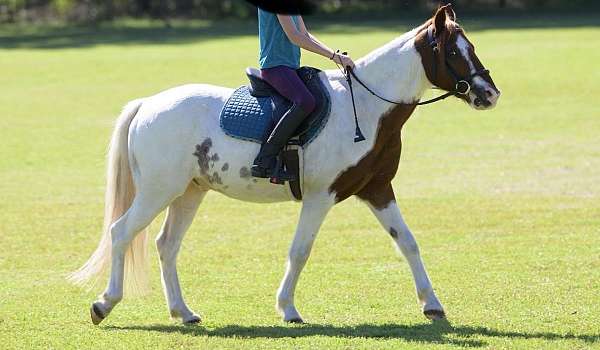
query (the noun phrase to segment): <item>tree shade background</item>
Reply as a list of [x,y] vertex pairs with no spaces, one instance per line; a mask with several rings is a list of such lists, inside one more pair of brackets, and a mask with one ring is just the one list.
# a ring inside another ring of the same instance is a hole
[[[254,16],[255,8],[244,0],[0,0],[0,22],[19,22],[57,20],[72,22],[94,22],[113,19],[119,17],[138,17],[165,18],[181,17],[188,18],[223,18],[227,17],[248,18]],[[455,0],[451,2],[462,10],[521,10],[526,11],[567,9],[584,10],[593,7],[598,8],[598,1],[592,0]],[[435,7],[438,3],[447,1],[425,0],[322,0],[317,2],[320,12],[350,12],[398,10],[409,11],[424,11]]]

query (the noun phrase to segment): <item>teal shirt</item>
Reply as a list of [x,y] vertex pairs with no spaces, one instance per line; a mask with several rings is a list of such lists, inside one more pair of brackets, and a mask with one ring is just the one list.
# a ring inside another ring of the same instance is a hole
[[[289,40],[282,27],[278,19],[276,14],[265,11],[258,8],[258,14],[260,53],[259,63],[261,68],[270,68],[281,65],[296,69],[300,67],[300,56],[301,58],[300,48]],[[298,16],[292,16],[293,22],[297,26]]]

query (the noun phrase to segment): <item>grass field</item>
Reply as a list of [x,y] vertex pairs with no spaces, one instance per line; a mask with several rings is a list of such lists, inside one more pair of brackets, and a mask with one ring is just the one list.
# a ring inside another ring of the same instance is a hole
[[[113,121],[126,101],[187,82],[206,82],[234,87],[245,83],[243,68],[256,62],[257,41],[253,24],[174,24],[172,30],[139,21],[95,28],[28,28],[0,27],[0,343],[0,348],[131,348],[432,349],[479,348],[506,349],[600,349],[600,41],[600,21],[597,15],[572,17],[466,20],[464,25],[503,94],[496,111],[476,112],[456,100],[421,108],[405,126],[402,161],[394,185],[405,217],[416,236],[437,293],[446,308],[450,323],[431,324],[420,314],[408,265],[395,253],[389,238],[361,202],[351,199],[334,208],[326,220],[298,288],[296,305],[310,324],[298,326],[282,324],[273,306],[299,209],[299,204],[256,205],[238,202],[213,194],[207,198],[185,240],[179,260],[180,276],[188,304],[204,317],[202,326],[184,327],[169,319],[161,289],[156,254],[152,248],[152,292],[143,298],[126,298],[100,327],[92,326],[87,309],[98,291],[86,292],[68,284],[63,277],[84,262],[97,244],[102,220],[105,150]],[[316,25],[316,33],[331,45],[348,50],[357,58],[419,23],[387,20],[360,24]],[[303,63],[329,68],[328,62],[308,54]],[[157,233],[160,220],[151,229]]]

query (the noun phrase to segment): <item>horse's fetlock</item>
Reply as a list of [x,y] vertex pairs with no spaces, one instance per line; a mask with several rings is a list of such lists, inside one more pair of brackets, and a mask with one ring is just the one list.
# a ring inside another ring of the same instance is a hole
[[175,319],[177,318],[181,318],[182,316],[180,311],[176,309],[172,308],[168,311],[170,311],[170,314],[171,318]]
[[291,306],[294,307],[294,304],[293,299],[288,296],[283,296],[279,297],[279,295],[276,302],[276,308],[281,311],[283,311],[287,308]]
[[113,294],[113,295],[105,293],[102,298],[109,304],[107,312],[108,311],[110,311],[114,305],[120,302],[123,298],[123,294],[121,293],[117,294]]

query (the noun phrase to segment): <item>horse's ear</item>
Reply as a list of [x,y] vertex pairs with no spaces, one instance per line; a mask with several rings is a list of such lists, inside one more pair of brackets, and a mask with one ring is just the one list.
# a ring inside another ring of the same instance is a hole
[[434,20],[436,37],[441,37],[443,33],[447,30],[446,24],[447,16],[446,9],[448,5],[438,8],[438,9],[434,17]]
[[451,5],[452,4],[445,5],[446,13],[448,17],[451,21],[456,22],[456,14]]

